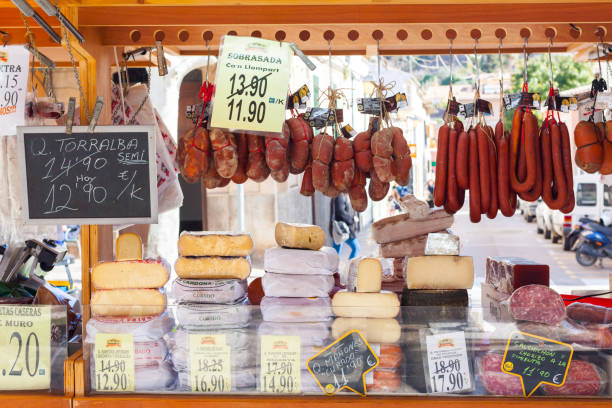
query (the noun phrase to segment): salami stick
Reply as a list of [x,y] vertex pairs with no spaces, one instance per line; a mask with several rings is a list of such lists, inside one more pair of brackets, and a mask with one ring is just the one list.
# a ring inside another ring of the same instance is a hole
[[480,222],[481,218],[481,209],[479,171],[479,165],[478,160],[479,156],[478,151],[478,139],[475,129],[470,129],[469,134],[469,173],[470,217],[471,221],[475,223]]
[[450,211],[456,212],[462,207],[459,203],[458,190],[459,188],[457,183],[456,170],[457,148],[457,138],[458,134],[456,129],[450,129],[449,133],[448,150],[448,175],[446,183],[447,184],[446,201],[446,205]]
[[567,202],[567,188],[565,175],[563,171],[561,139],[560,131],[557,125],[549,121],[547,125],[543,125],[543,129],[541,133],[542,165],[542,198],[550,209],[560,209]]
[[459,188],[465,190],[469,189],[469,172],[468,168],[469,152],[469,136],[467,131],[463,130],[460,132],[458,131],[457,149],[456,160],[456,171],[457,183]]
[[446,192],[447,170],[449,131],[449,126],[445,123],[438,131],[438,141],[436,161],[434,196],[434,203],[436,206],[440,206],[444,205]]
[[491,194],[490,171],[488,137],[486,127],[481,126],[477,126],[476,129],[478,144],[479,171],[481,206],[481,213],[486,213],[490,207],[491,199]]
[[[488,161],[489,159],[490,182],[490,204],[489,208],[487,212],[487,217],[491,219],[495,218],[498,212],[499,208],[498,192],[497,179],[497,169],[496,148],[492,138],[487,140],[489,154]],[[492,136],[492,130],[491,133]]]
[[574,186],[573,177],[572,156],[571,151],[569,131],[565,123],[561,122],[559,124],[561,134],[562,148],[562,152],[564,171],[566,177],[567,193],[568,196],[565,204],[561,209],[562,212],[567,214],[573,211],[575,204]]

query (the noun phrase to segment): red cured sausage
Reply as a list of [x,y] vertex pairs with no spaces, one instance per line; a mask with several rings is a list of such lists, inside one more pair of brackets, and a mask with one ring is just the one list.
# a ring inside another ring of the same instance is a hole
[[264,137],[256,135],[248,134],[247,137],[247,142],[249,153],[247,162],[246,173],[248,178],[256,182],[260,183],[267,179],[270,173],[265,160],[264,141]]
[[514,319],[550,325],[557,325],[566,317],[566,309],[563,300],[559,294],[552,289],[544,285],[532,284],[523,286],[515,290],[510,298],[510,310]]
[[600,169],[603,162],[603,147],[601,141],[600,133],[593,122],[589,121],[580,121],[577,125],[574,131],[574,138],[577,149],[575,156],[575,161],[578,167],[588,173],[595,173]]
[[478,138],[475,129],[470,129],[469,134],[469,179],[470,201],[470,218],[473,223],[481,222],[481,208],[479,172],[479,165],[478,160],[479,156],[478,151]]
[[457,182],[460,189],[467,190],[469,187],[469,168],[468,164],[469,154],[469,136],[467,131],[463,130],[460,132],[458,132],[457,151],[456,158],[456,172]]
[[514,192],[514,184],[519,182],[517,173],[519,166],[518,164],[520,153],[521,130],[523,118],[523,110],[519,108],[514,111],[509,144],[510,156],[510,171],[509,175],[511,182]]
[[495,133],[495,138],[497,154],[497,177],[498,199],[499,209],[504,216],[509,217],[513,215],[515,211],[512,205],[510,197],[509,164],[508,139],[504,133],[504,126],[501,120],[496,124]]
[[366,179],[365,174],[358,169],[356,169],[352,184],[349,190],[349,196],[353,209],[358,212],[363,212],[367,207],[367,194],[365,188],[366,183]]
[[438,133],[438,139],[435,174],[434,199],[434,206],[440,206],[444,205],[446,192],[447,168],[448,153],[449,147],[448,145],[449,141],[449,128],[446,123],[440,127]]
[[385,198],[390,187],[390,183],[382,182],[378,177],[374,171],[370,175],[371,179],[369,185],[368,190],[370,198],[374,201],[379,201]]
[[612,323],[612,307],[606,307],[587,303],[575,302],[566,307],[568,317],[578,322],[582,322],[600,324],[608,324]]
[[538,133],[538,127],[537,120],[533,114],[529,110],[523,114],[522,120],[520,137],[524,140],[525,159],[527,175],[524,181],[520,181],[516,176],[516,172],[514,170],[511,174],[511,184],[514,191],[519,192],[527,192],[531,190],[535,184],[536,176],[537,159],[535,154],[536,150],[536,141]]
[[378,177],[383,182],[390,182],[395,179],[397,172],[396,166],[392,156],[393,154],[393,148],[392,144],[393,140],[393,131],[387,127],[376,132],[371,139],[371,149],[373,157],[373,165],[374,171]]
[[552,386],[545,384],[541,385],[545,395],[569,395],[592,396],[598,395],[605,390],[607,382],[605,373],[597,366],[589,362],[575,359],[570,360],[569,367],[565,381],[562,386]]
[[179,166],[183,179],[189,183],[195,183],[208,172],[209,162],[209,158],[210,142],[207,130],[199,127],[196,129],[190,129],[179,142],[177,154]]
[[211,129],[209,135],[212,147],[214,151],[213,155],[216,172],[223,178],[231,179],[238,167],[238,155],[235,138],[232,133],[218,129]]
[[312,129],[302,117],[289,118],[286,122],[289,128],[291,137],[291,143],[289,148],[289,152],[292,174],[299,174],[303,171],[307,165],[310,153],[310,144],[313,137],[313,133]]
[[290,133],[289,126],[286,121],[283,122],[282,131],[280,134],[272,133],[265,135],[266,155],[266,162],[271,171],[280,170],[283,168],[288,159],[288,149],[290,137]]
[[491,131],[491,139],[488,140],[489,160],[490,182],[490,204],[489,208],[487,212],[487,218],[494,219],[497,215],[499,208],[498,192],[497,179],[497,167],[496,148],[493,139],[492,129]]
[[355,160],[357,168],[366,173],[370,172],[372,165],[371,140],[371,134],[367,131],[358,134],[354,139],[353,144],[355,155]]
[[561,209],[562,212],[567,214],[572,212],[575,205],[575,201],[573,177],[573,172],[571,151],[569,131],[565,123],[561,122],[559,124],[561,134],[562,148],[562,152],[564,171],[566,177],[567,193],[568,197],[565,205]]
[[335,141],[333,161],[331,169],[331,178],[334,186],[341,192],[345,192],[349,189],[354,178],[355,170],[354,154],[352,141],[340,135]]
[[308,163],[304,171],[300,192],[303,196],[310,196],[314,195],[315,190],[313,185],[312,174],[312,170],[311,163]]
[[486,127],[477,126],[476,129],[478,144],[479,173],[481,201],[481,213],[486,213],[489,208],[491,200],[491,194],[489,154],[488,137]]
[[458,192],[459,188],[457,183],[456,170],[457,148],[457,135],[458,137],[457,129],[450,129],[449,133],[448,148],[448,176],[446,182],[447,186],[445,206],[452,212],[456,212],[460,209]]
[[563,163],[560,131],[558,126],[552,122],[548,122],[548,126],[544,125],[541,133],[542,165],[542,198],[550,209],[559,209],[564,206],[567,200],[567,191],[566,178],[563,169]]
[[232,177],[232,181],[237,184],[241,184],[245,183],[248,179],[246,172],[247,170],[249,152],[247,139],[247,135],[243,133],[238,133],[240,134],[235,135],[237,147],[238,162],[238,166],[236,171]]
[[540,140],[541,136],[538,135],[535,139],[536,140],[535,147],[535,157],[537,158],[536,169],[536,180],[531,190],[527,192],[522,192],[518,194],[520,198],[526,201],[533,202],[537,200],[541,196],[542,188],[542,168],[541,149],[541,145]]
[[412,161],[409,147],[401,129],[396,127],[390,127],[393,134],[393,140],[392,144],[393,148],[393,157],[397,171],[396,182],[401,186],[405,186],[409,184],[410,180],[410,170],[412,165]]
[[601,167],[599,171],[602,175],[612,174],[612,123],[606,122],[603,126],[602,135],[603,133],[603,162]]
[[316,190],[323,192],[327,190],[331,182],[330,171],[330,166],[333,155],[335,141],[333,136],[323,133],[321,133],[314,137],[312,145],[312,166],[313,184]]

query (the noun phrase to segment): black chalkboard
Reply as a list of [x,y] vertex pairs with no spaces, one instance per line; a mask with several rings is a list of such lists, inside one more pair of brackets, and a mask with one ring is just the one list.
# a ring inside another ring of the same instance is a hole
[[522,332],[513,332],[509,338],[502,363],[502,371],[520,377],[522,384],[524,396],[529,397],[543,383],[555,386],[560,386],[564,383],[573,353],[573,348],[568,344]]
[[155,145],[152,126],[98,126],[94,134],[88,133],[86,127],[74,127],[71,135],[66,134],[64,127],[18,127],[20,157],[19,161],[22,186],[22,200],[26,222],[37,224],[96,224],[157,223],[157,203]]
[[345,388],[361,395],[366,395],[367,392],[364,375],[373,369],[380,363],[378,358],[358,330],[354,330],[349,332],[308,360],[307,367],[325,394],[332,395]]

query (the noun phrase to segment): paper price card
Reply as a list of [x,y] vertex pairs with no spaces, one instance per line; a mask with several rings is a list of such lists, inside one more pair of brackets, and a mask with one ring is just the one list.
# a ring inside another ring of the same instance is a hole
[[50,306],[18,306],[0,306],[0,352],[3,357],[0,361],[0,390],[37,390],[50,388],[51,372],[51,319]]
[[427,360],[429,371],[429,393],[455,393],[470,390],[472,386],[471,378],[464,332],[449,332],[430,335],[426,336],[427,356]]
[[25,98],[27,91],[27,82],[29,70],[29,52],[22,46],[7,46],[5,47],[0,47],[0,122],[2,126],[0,130],[0,136],[5,135],[16,134],[16,126],[24,126],[24,120]]
[[261,391],[271,393],[299,393],[301,390],[301,374],[300,363],[301,345],[299,336],[283,336],[263,335],[261,338],[261,360],[260,365],[261,369],[260,382]]
[[135,366],[134,363],[134,343],[132,334],[117,334],[97,333],[95,339],[95,377],[94,379],[96,392],[134,392],[134,387]]
[[231,391],[231,347],[227,345],[225,335],[189,334],[190,379],[192,392],[213,393],[226,393]]
[[289,44],[251,37],[224,36],[218,66],[210,127],[258,132],[281,132],[284,120],[289,88],[291,51]]
[[542,383],[558,387],[563,385],[565,381],[573,353],[573,349],[571,345],[531,334],[522,332],[512,332],[508,341],[501,367],[503,372],[520,377],[525,398],[531,396]]

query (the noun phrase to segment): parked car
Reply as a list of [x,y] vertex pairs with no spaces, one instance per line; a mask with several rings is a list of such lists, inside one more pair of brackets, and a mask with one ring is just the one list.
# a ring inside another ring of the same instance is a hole
[[519,210],[527,222],[531,222],[535,219],[536,215],[535,210],[536,212],[537,202],[529,202],[519,199],[518,208]]
[[538,199],[536,210],[536,226],[538,234],[544,234],[544,239],[550,239],[552,231],[552,210],[540,199]]

